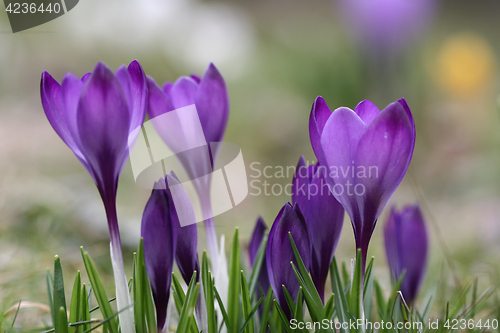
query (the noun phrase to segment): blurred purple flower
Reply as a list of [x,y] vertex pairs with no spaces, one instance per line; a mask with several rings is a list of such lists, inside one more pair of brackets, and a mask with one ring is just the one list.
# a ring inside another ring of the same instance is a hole
[[418,205],[417,204],[407,206],[399,212],[393,207],[385,225],[384,232],[385,248],[392,279],[394,283],[399,279],[403,271],[405,272],[401,286],[401,291],[406,302],[410,305],[415,300],[420,286],[423,280],[426,268],[428,247],[428,240],[426,228],[423,216]]
[[325,179],[328,174],[325,168],[318,165],[311,165],[307,167],[303,156],[301,156],[294,176],[292,188],[292,202],[298,204],[306,222],[310,237],[312,247],[310,271],[312,279],[321,298],[324,302],[324,289],[331,262],[340,237],[343,224],[344,210],[342,206],[331,193]]
[[313,104],[309,125],[311,144],[321,165],[326,165],[329,175],[326,179],[330,186],[330,190],[350,216],[355,236],[356,246],[362,250],[363,268],[365,264],[369,242],[378,218],[403,178],[411,160],[415,143],[415,127],[411,112],[405,100],[401,99],[389,105],[381,112],[371,101],[364,101],[358,104],[354,110],[344,107],[338,108],[332,113],[321,96]]
[[[47,118],[56,132],[74,153],[94,180],[103,201],[107,217],[111,241],[111,255],[117,291],[118,310],[127,307],[130,303],[124,270],[116,208],[116,196],[119,177],[129,154],[128,147],[134,144],[145,116],[148,90],[144,73],[138,61],[133,61],[128,67],[122,66],[114,73],[103,63],[98,63],[93,72],[85,75],[80,79],[69,72],[64,77],[60,86],[48,72],[43,72],[41,82],[41,99]],[[120,318],[123,332],[129,332],[133,327],[133,318],[127,318],[130,311],[121,311]]]
[[[182,152],[181,147],[187,145],[196,149],[178,154],[179,159],[192,180],[211,173],[218,153],[218,145],[211,146],[207,143],[222,142],[229,115],[229,98],[225,82],[222,76],[214,65],[210,64],[201,80],[197,75],[180,77],[175,83],[165,83],[162,90],[152,78],[148,78],[150,92],[148,113],[151,119],[173,110],[195,104],[197,110],[203,133],[198,133],[192,128],[184,128],[183,138],[156,127],[159,134],[168,146],[175,152]],[[205,225],[209,250],[213,266],[218,262],[218,256],[217,238],[211,210],[210,195],[210,177],[203,177],[203,180],[195,181],[195,186],[202,205],[203,213],[206,218]]]
[[285,286],[294,302],[297,298],[300,285],[296,276],[290,263],[293,262],[297,267],[297,262],[294,255],[289,237],[290,232],[305,266],[309,270],[311,251],[311,244],[305,220],[297,204],[292,207],[291,203],[286,203],[280,211],[274,222],[269,234],[266,252],[266,261],[270,285],[279,304],[289,319],[293,316],[288,306],[282,286]]
[[[264,238],[267,228],[261,216],[257,220],[250,242],[249,247],[249,252],[250,264],[253,266],[260,247]],[[259,297],[267,292],[269,288],[269,279],[267,270],[266,257],[264,256],[261,268],[258,279],[257,294]]]
[[338,8],[343,19],[349,30],[357,38],[360,45],[369,47],[380,52],[385,53],[402,48],[407,43],[421,34],[431,21],[437,5],[437,0],[337,0]]

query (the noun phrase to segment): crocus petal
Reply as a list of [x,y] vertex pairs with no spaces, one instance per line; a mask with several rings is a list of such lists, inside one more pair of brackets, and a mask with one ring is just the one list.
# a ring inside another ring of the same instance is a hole
[[78,153],[81,155],[80,151],[74,140],[75,133],[71,132],[67,125],[62,96],[61,87],[57,81],[53,79],[51,75],[48,72],[44,71],[42,75],[41,86],[41,98],[43,107],[46,115],[50,123],[56,132],[67,145],[71,149],[77,154]]
[[354,111],[363,121],[367,126],[380,114],[380,110],[378,108],[375,104],[368,100],[365,100],[361,102],[355,107]]
[[184,107],[190,105],[195,104],[195,96],[198,89],[198,85],[192,78],[188,77],[180,77],[175,83],[172,87],[170,91],[171,100],[173,104],[176,109]]
[[69,130],[72,134],[75,145],[74,149],[75,148],[79,153],[81,144],[80,139],[80,135],[78,127],[77,116],[78,106],[81,94],[84,87],[84,83],[77,77],[70,73],[67,73],[64,77],[61,86],[61,92],[64,111],[65,122]]
[[99,62],[82,92],[77,113],[78,131],[80,135],[82,152],[86,157],[89,164],[95,172],[96,177],[104,181],[114,183],[122,168],[122,161],[127,149],[127,142],[130,123],[130,115],[127,102],[119,82],[109,68]]
[[[132,104],[130,104],[131,117],[129,133],[131,133],[137,128],[143,124],[146,113],[148,98],[148,86],[145,74],[141,66],[137,60],[133,60],[129,65],[127,69],[130,77],[131,82],[131,86]],[[129,138],[130,143],[131,138]],[[135,137],[133,140],[135,141]]]
[[85,83],[87,82],[90,77],[92,73],[89,72],[89,73],[84,74],[81,79],[82,82]]
[[132,110],[132,106],[134,105],[134,102],[132,90],[132,85],[130,76],[127,68],[124,64],[118,68],[118,69],[115,74],[116,77],[118,81],[119,81],[122,88],[128,104],[129,110]]
[[287,317],[291,318],[291,312],[287,304],[285,296],[281,286],[285,286],[292,298],[296,300],[300,285],[295,275],[290,261],[297,265],[289,237],[289,231],[292,236],[306,268],[309,268],[311,249],[311,245],[306,224],[303,216],[296,204],[292,207],[288,202],[280,211],[270,231],[266,251],[266,260],[269,278],[274,294]]
[[[308,200],[307,199],[307,194],[309,182],[309,169],[307,168],[305,160],[303,156],[301,156],[297,165],[294,177],[292,181],[292,193],[291,195],[292,203],[298,203],[300,208],[306,208]],[[303,209],[300,210],[303,211]]]
[[[373,214],[376,220],[385,207],[403,178],[410,160],[414,144],[414,132],[406,113],[398,102],[391,104],[385,109],[381,113],[368,127],[359,144],[356,154],[355,164],[358,168],[362,167],[366,172],[366,177],[356,177],[356,184],[362,184],[366,190],[366,194],[364,202],[364,209],[360,207],[363,211],[360,212],[362,216]],[[370,172],[370,167],[372,167],[373,172]]]
[[314,152],[318,159],[321,163],[325,163],[321,146],[321,134],[328,119],[332,113],[324,100],[321,96],[318,96],[314,102],[312,108],[309,120],[309,132],[311,144]]
[[[403,98],[402,98],[397,101],[401,106],[402,106],[406,113],[410,122],[412,128],[413,134],[413,142],[415,142],[416,138],[416,134],[415,125],[414,121],[413,116],[409,107],[405,99]],[[413,155],[414,145],[411,147],[411,151],[410,156],[412,156]],[[407,168],[408,167],[411,161],[411,159],[409,159],[407,164]]]
[[191,74],[190,76],[195,82],[199,84],[201,82],[201,78],[196,74]]
[[210,64],[201,80],[195,100],[197,109],[207,142],[221,142],[223,138],[229,115],[229,100],[226,85],[222,76],[216,67],[212,64]]
[[151,77],[147,77],[149,95],[148,112],[149,117],[152,119],[174,109],[173,105],[169,97],[165,93],[156,83]]
[[[356,152],[358,144],[366,129],[366,125],[355,112],[347,108],[338,108],[332,114],[325,125],[321,138],[321,143],[327,166],[331,177],[327,177],[327,180],[332,187],[331,191],[339,202],[341,203],[352,218],[354,213],[355,200],[354,196],[348,195],[347,191],[342,189],[347,189],[348,184],[353,184],[353,171]],[[334,186],[338,184],[338,189]]]
[[172,221],[171,209],[174,209],[173,201],[168,191],[164,189],[165,183],[161,180],[157,187],[159,189],[154,189],[146,205],[142,219],[141,234],[144,240],[144,252],[146,268],[150,281],[156,308],[158,329],[162,330],[165,325],[170,292],[171,278],[176,250],[177,228],[176,221]]

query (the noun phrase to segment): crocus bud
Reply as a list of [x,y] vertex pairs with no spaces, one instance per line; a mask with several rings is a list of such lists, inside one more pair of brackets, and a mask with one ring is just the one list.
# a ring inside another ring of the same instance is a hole
[[297,262],[294,255],[289,236],[291,234],[306,269],[309,269],[310,264],[311,246],[306,223],[297,203],[293,207],[289,202],[283,206],[275,220],[269,234],[266,252],[266,261],[269,279],[272,288],[275,296],[280,306],[288,318],[292,318],[292,313],[286,301],[285,295],[282,287],[285,286],[290,295],[295,301],[297,298],[300,285],[291,265],[292,261],[297,268]]
[[378,218],[402,180],[410,163],[415,143],[415,127],[411,112],[405,100],[401,99],[389,105],[381,111],[371,101],[364,101],[358,104],[354,110],[344,107],[339,108],[331,112],[322,97],[318,97],[313,104],[309,125],[311,143],[320,164],[326,166],[329,174],[326,179],[330,186],[330,191],[343,206],[350,217],[355,235],[356,247],[362,249],[362,263],[365,268],[368,246]]
[[403,271],[405,272],[401,286],[401,291],[406,302],[410,305],[415,300],[420,286],[423,280],[426,268],[428,247],[428,238],[424,219],[418,205],[407,205],[403,210],[397,211],[393,206],[384,228],[384,236],[387,259],[391,273],[391,277],[394,283],[399,279]]
[[[162,178],[155,186],[145,208],[143,215],[141,229],[141,236],[143,237],[145,262],[146,268],[150,281],[157,314],[157,326],[160,331],[163,329],[166,323],[168,305],[170,293],[171,279],[176,251],[178,230],[180,226],[171,193]],[[173,177],[167,174],[167,184]]]
[[[249,251],[250,264],[253,266],[260,247],[265,235],[267,228],[261,216],[257,220],[250,242],[248,251]],[[264,256],[261,268],[258,279],[257,295],[261,296],[263,293],[265,294],[269,288],[269,281],[268,274],[267,270],[266,257]]]
[[325,283],[329,272],[329,268],[334,255],[335,250],[339,240],[343,224],[344,210],[342,206],[331,193],[325,179],[328,174],[325,167],[320,166],[319,164],[315,165],[306,166],[303,155],[299,161],[293,181],[292,194],[292,202],[298,204],[306,222],[312,244],[311,263],[310,269],[311,277],[322,300],[324,301],[324,293]]

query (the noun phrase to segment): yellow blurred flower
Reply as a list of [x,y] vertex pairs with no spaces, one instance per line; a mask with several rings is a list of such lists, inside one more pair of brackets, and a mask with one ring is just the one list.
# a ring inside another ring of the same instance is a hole
[[468,96],[478,93],[490,85],[495,77],[496,64],[496,60],[494,52],[491,46],[486,39],[479,35],[474,33],[460,33],[448,38],[444,43],[438,53],[436,70],[434,74],[438,83],[444,90],[453,95]]

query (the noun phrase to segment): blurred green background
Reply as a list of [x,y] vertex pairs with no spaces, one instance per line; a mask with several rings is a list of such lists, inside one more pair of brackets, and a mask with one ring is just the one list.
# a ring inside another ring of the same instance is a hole
[[[59,81],[67,71],[82,77],[101,60],[113,69],[136,58],[158,83],[193,73],[202,74],[209,62],[214,62],[225,78],[230,93],[231,109],[225,140],[241,146],[249,179],[274,185],[275,194],[250,195],[238,207],[215,218],[218,235],[225,234],[228,242],[236,225],[244,242],[248,242],[256,219],[260,214],[270,226],[279,210],[290,198],[278,190],[291,181],[292,174],[273,178],[258,177],[254,168],[295,166],[301,154],[311,163],[315,158],[309,143],[308,118],[315,96],[322,95],[332,110],[341,106],[355,107],[360,100],[371,99],[381,108],[404,96],[416,118],[417,142],[410,170],[390,203],[400,206],[417,201],[423,205],[431,237],[429,270],[422,298],[435,292],[442,267],[446,266],[443,244],[448,247],[459,275],[466,280],[478,275],[485,286],[494,285],[500,252],[500,125],[499,113],[500,0],[462,0],[432,1],[411,32],[388,30],[380,41],[363,36],[363,18],[352,13],[342,0],[201,1],[189,0],[104,1],[83,0],[71,11],[50,23],[16,34],[11,33],[6,13],[0,12],[0,305],[4,311],[20,300],[46,303],[45,271],[52,266],[54,254],[61,256],[68,285],[82,266],[79,247],[84,245],[107,278],[108,286],[112,284],[107,225],[101,201],[90,177],[47,122],[40,102],[39,84],[42,71],[46,70]],[[132,253],[138,245],[141,215],[150,192],[136,186],[128,163],[121,177],[118,195],[118,211],[128,275],[131,271]],[[382,242],[383,213],[374,234],[369,253],[375,256],[376,274],[388,286],[388,273]],[[354,256],[353,234],[347,215],[336,257],[347,261]],[[40,326],[40,315],[49,321],[44,309],[22,309],[21,318],[27,325]],[[200,223],[199,250],[205,249],[204,231]],[[391,33],[404,34],[393,41]]]

